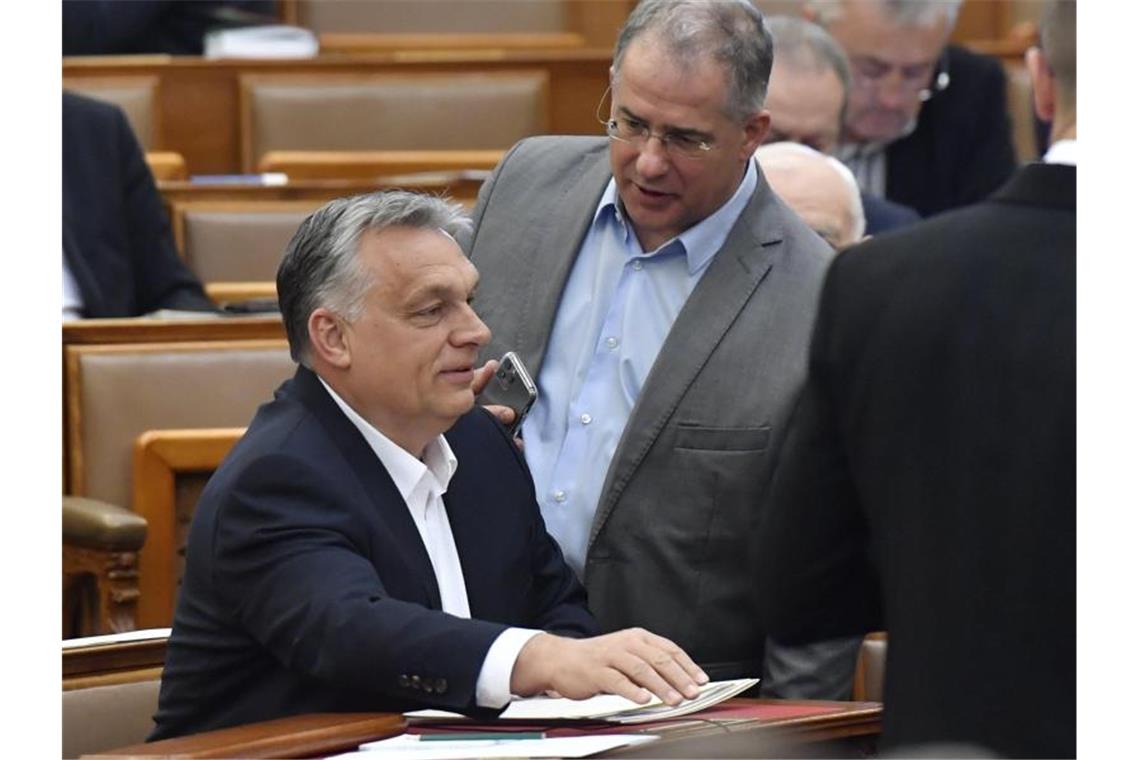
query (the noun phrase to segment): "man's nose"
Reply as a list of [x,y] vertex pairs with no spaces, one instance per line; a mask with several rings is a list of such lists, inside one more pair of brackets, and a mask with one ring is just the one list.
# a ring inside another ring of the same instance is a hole
[[465,304],[466,313],[463,325],[453,335],[455,342],[459,345],[466,345],[473,344],[481,347],[489,342],[491,335],[491,330],[481,319],[470,305]]
[[658,136],[649,136],[640,148],[636,166],[639,175],[643,177],[660,177],[668,172],[670,164],[665,142]]

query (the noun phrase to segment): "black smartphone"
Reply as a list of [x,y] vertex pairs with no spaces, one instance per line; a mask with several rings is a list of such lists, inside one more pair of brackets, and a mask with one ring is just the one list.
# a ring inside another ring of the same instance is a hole
[[518,355],[509,350],[500,360],[498,368],[481,395],[485,404],[496,404],[506,406],[514,410],[516,415],[515,420],[508,428],[511,435],[516,435],[527,413],[537,398],[537,387]]

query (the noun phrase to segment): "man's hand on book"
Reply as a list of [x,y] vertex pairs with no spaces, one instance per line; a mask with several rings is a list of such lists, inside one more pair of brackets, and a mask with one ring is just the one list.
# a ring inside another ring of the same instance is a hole
[[521,696],[529,696],[552,690],[567,698],[582,699],[603,693],[617,694],[640,704],[648,702],[653,694],[670,706],[699,695],[699,686],[708,682],[708,677],[681,648],[668,639],[637,627],[587,639],[571,639],[544,633],[534,637],[523,647],[515,663],[511,678],[511,692]]

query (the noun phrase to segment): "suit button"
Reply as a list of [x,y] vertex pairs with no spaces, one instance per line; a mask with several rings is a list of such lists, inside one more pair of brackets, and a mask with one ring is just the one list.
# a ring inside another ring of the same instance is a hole
[[435,691],[439,694],[443,694],[446,690],[448,685],[447,680],[443,678],[440,678],[435,680]]
[[412,688],[421,689],[421,678],[417,675],[412,675]]
[[410,678],[405,674],[401,674],[398,678],[398,683],[401,688],[408,688],[410,684]]

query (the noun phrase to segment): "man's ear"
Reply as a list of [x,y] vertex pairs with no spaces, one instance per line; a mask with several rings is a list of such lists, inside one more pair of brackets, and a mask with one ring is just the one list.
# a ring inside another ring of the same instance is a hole
[[1055,114],[1056,102],[1055,83],[1052,72],[1045,58],[1043,53],[1039,47],[1031,47],[1026,51],[1025,60],[1032,84],[1034,108],[1039,119],[1046,122],[1052,122]]
[[348,369],[351,365],[351,348],[345,324],[339,317],[327,308],[321,307],[311,313],[307,324],[310,345],[313,354],[323,362],[341,369]]
[[771,128],[771,118],[769,110],[764,109],[749,117],[744,126],[745,142],[742,148],[742,158],[751,158],[755,152],[763,143]]

